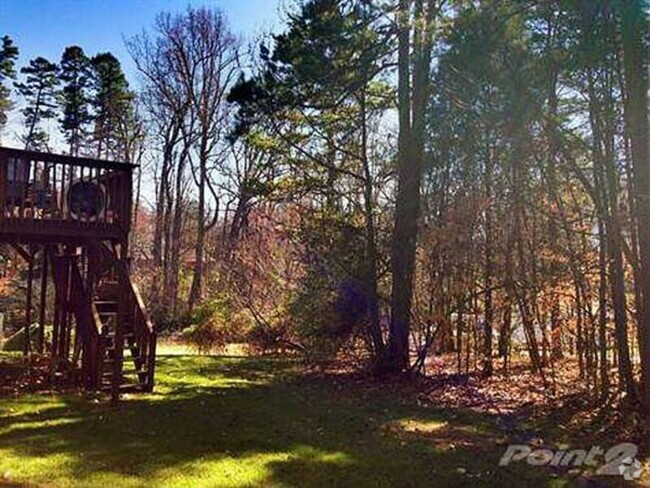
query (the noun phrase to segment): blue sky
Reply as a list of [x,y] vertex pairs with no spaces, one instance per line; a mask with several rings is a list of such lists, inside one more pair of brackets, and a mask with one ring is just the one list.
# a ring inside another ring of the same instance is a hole
[[[38,56],[43,56],[53,62],[58,62],[65,47],[79,44],[89,56],[102,52],[110,51],[120,60],[129,81],[133,87],[137,88],[138,76],[133,63],[125,47],[124,40],[151,28],[158,12],[179,12],[185,10],[188,5],[218,8],[225,12],[233,32],[246,40],[266,32],[279,30],[282,24],[281,19],[293,0],[0,0],[0,36],[9,35],[20,49],[19,68]],[[11,146],[19,147],[17,136],[20,130],[21,118],[17,110],[9,114],[9,121],[2,134],[2,142]],[[45,128],[56,138],[56,121],[51,121]],[[20,108],[20,99],[18,103],[16,109]]]
[[137,77],[129,56],[125,49],[123,39],[134,35],[151,26],[157,14],[163,11],[174,12],[183,10],[189,5],[221,8],[226,14],[234,32],[249,38],[259,33],[279,28],[281,12],[287,4],[286,0],[204,0],[200,1],[186,0],[0,0],[0,36],[7,34],[14,39],[20,50],[20,64],[26,63],[30,59],[40,55],[57,62],[66,45],[79,45],[90,55],[105,51],[113,52],[121,61],[130,81],[135,82]]

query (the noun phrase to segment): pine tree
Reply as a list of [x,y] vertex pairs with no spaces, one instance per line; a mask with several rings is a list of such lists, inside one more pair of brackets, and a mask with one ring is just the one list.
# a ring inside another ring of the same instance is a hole
[[366,2],[338,2],[330,0],[313,0],[303,3],[298,11],[292,15],[286,32],[274,37],[273,51],[262,45],[260,55],[265,70],[252,80],[241,79],[231,92],[230,100],[238,104],[235,135],[257,131],[271,120],[276,120],[271,135],[289,143],[281,149],[284,154],[294,150],[297,133],[310,134],[309,150],[301,149],[301,157],[295,163],[297,170],[308,175],[301,183],[314,192],[316,187],[325,194],[327,218],[338,218],[340,184],[352,184],[359,199],[358,204],[363,210],[363,264],[356,270],[349,269],[344,279],[358,281],[362,295],[367,300],[368,332],[372,345],[373,357],[378,365],[384,354],[384,343],[381,330],[379,292],[379,263],[377,193],[377,158],[369,146],[375,135],[374,125],[388,107],[386,100],[392,98],[390,87],[382,73],[390,55],[391,45],[383,34],[377,30],[383,12]]
[[93,79],[94,97],[92,101],[94,124],[94,141],[96,145],[96,157],[119,157],[119,138],[117,130],[121,123],[127,116],[134,97],[128,86],[127,81],[118,59],[110,53],[101,53],[90,59],[93,72]]
[[11,90],[9,86],[5,86],[4,82],[8,79],[14,79],[16,75],[15,68],[15,61],[20,53],[10,37],[5,35],[1,38],[0,51],[0,134],[7,121],[7,112],[11,109],[12,105],[10,100]]
[[21,139],[27,149],[46,149],[48,144],[48,135],[42,127],[41,122],[54,118],[56,114],[56,88],[58,84],[57,71],[57,66],[43,57],[38,57],[30,61],[29,65],[21,69],[21,73],[27,76],[25,81],[15,85],[25,100],[26,104],[25,108],[21,111],[25,119],[24,121],[26,131]]
[[90,61],[81,48],[77,46],[69,46],[63,53],[60,66],[59,77],[63,85],[61,94],[62,114],[60,125],[66,141],[69,145],[70,155],[77,155],[86,138],[87,132],[87,127],[91,121],[90,106],[90,92],[91,80]]

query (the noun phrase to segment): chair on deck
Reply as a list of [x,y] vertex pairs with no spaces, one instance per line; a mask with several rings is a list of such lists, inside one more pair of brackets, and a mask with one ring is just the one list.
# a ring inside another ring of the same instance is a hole
[[5,210],[9,217],[20,217],[21,209],[25,208],[27,202],[29,170],[29,163],[21,159],[13,158],[8,159],[7,172],[6,195]]
[[20,217],[42,218],[56,211],[55,196],[49,183],[48,172],[37,168],[33,173],[33,178],[30,178],[31,168],[29,162],[21,159],[10,159],[7,168],[7,182],[6,191],[5,214],[10,217]]

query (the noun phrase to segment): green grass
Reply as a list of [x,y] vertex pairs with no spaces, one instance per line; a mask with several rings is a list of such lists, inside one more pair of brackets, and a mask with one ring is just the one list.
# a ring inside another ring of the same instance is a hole
[[271,359],[225,358],[170,355],[160,358],[157,389],[155,394],[129,396],[117,407],[110,407],[105,399],[79,394],[24,395],[16,398],[0,398],[0,486],[209,487],[337,487],[542,486],[565,486],[571,479],[551,476],[550,471],[521,464],[503,469],[497,466],[506,441],[489,418],[469,413],[438,411],[418,406],[415,402],[399,401],[393,393],[377,387],[304,375],[295,363]]

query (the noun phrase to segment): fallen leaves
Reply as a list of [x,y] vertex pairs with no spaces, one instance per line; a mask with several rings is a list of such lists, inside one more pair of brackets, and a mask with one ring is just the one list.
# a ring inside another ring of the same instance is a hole
[[53,383],[50,373],[50,361],[48,357],[36,354],[32,354],[26,358],[22,356],[11,356],[0,358],[0,397],[5,396],[16,396],[21,394],[34,392],[45,393],[51,392],[54,386],[58,390],[74,387],[76,379],[74,374],[57,374]]

